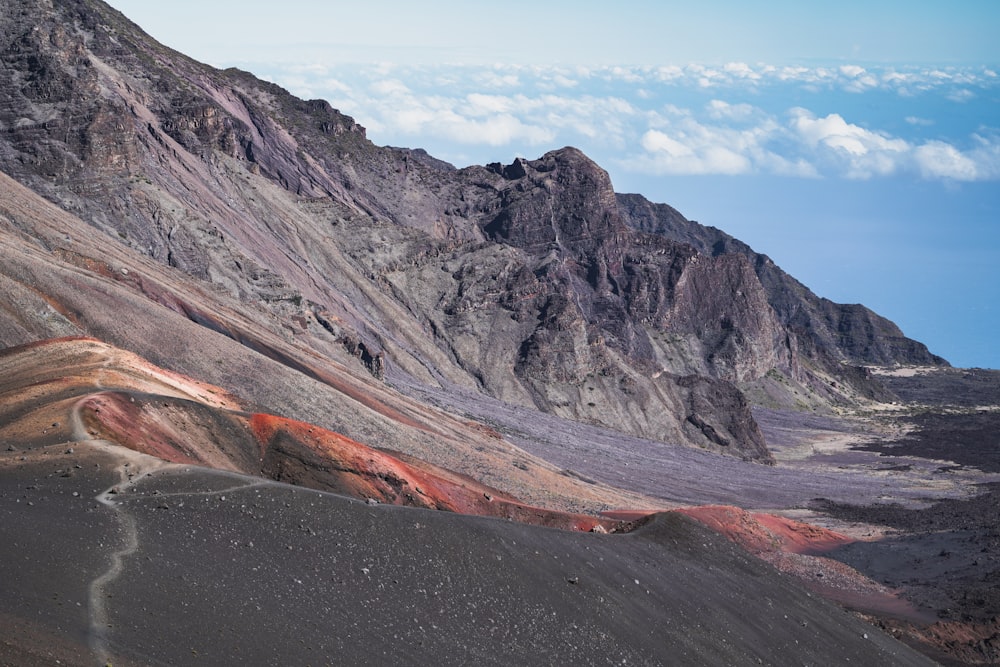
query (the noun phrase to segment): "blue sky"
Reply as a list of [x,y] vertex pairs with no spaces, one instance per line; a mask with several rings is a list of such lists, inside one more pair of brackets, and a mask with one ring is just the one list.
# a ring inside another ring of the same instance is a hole
[[676,207],[688,217],[721,228],[768,255],[822,297],[870,306],[956,365],[1000,368],[1000,113],[1000,2],[769,2],[766,9],[743,2],[580,2],[405,2],[329,3],[316,1],[161,3],[115,0],[111,3],[165,44],[218,67],[240,66],[308,98],[322,97],[363,124],[375,143],[422,148],[459,166],[537,156],[564,145],[578,146],[609,171],[618,192],[638,192]]

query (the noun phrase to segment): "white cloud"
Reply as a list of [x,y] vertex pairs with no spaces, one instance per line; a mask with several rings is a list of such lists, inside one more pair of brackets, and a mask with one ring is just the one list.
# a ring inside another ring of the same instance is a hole
[[[732,105],[719,101],[708,106],[710,110],[723,111],[715,116],[722,123],[707,123],[698,121],[689,110],[667,107],[661,113],[648,116],[649,129],[641,135],[639,145],[644,152],[621,163],[627,169],[663,174],[724,174],[731,175],[761,172],[791,174],[807,176],[813,173],[806,165],[782,157],[768,147],[782,130],[772,119],[764,118],[743,127],[735,127],[725,124],[730,120]],[[739,109],[738,115],[747,116],[757,111],[747,105],[749,109]]]
[[555,132],[548,128],[527,124],[510,114],[494,115],[480,122],[446,114],[434,120],[442,122],[439,128],[430,132],[439,132],[446,137],[462,143],[485,143],[491,146],[504,146],[521,139],[532,146],[551,144],[555,138]]
[[743,127],[733,127],[731,105],[717,100],[707,106],[707,118],[718,122],[710,124],[698,120],[686,109],[665,109],[664,114],[650,115],[649,128],[639,139],[640,154],[620,163],[626,169],[661,174],[742,174],[753,173],[805,177],[828,176],[863,179],[910,173],[925,179],[966,181],[1000,177],[1000,143],[985,137],[977,137],[977,147],[964,152],[943,140],[917,144],[851,123],[837,113],[819,117],[802,108],[791,109],[787,123],[782,124],[752,108],[740,118],[754,117],[754,123]]
[[521,81],[519,76],[515,73],[511,72],[493,71],[482,72],[478,78],[479,84],[486,87],[496,89],[511,88],[515,88],[519,86]]
[[642,75],[634,68],[628,67],[613,67],[608,69],[607,73],[609,77],[615,80],[633,83],[642,83],[644,79]]
[[678,80],[684,77],[684,69],[678,66],[663,66],[656,69],[654,74],[655,79],[664,82],[669,82]]
[[914,149],[913,154],[917,166],[922,176],[926,178],[940,178],[963,181],[969,181],[978,180],[979,175],[975,161],[957,150],[954,146],[940,141],[931,141]]
[[975,147],[968,152],[969,156],[976,162],[979,179],[994,180],[1000,179],[1000,135],[994,133],[989,137],[978,134],[973,137],[976,143]]
[[685,158],[694,154],[693,150],[681,142],[672,138],[665,133],[657,130],[650,130],[645,133],[641,140],[641,144],[644,149],[651,152],[662,152],[673,158]]
[[[682,66],[597,68],[505,66],[486,67],[382,65],[364,68],[312,66],[290,68],[272,79],[301,95],[326,97],[335,107],[355,116],[377,142],[448,150],[440,157],[480,155],[474,162],[494,161],[498,146],[522,156],[564,145],[577,145],[603,162],[616,163],[625,169],[656,174],[763,174],[862,179],[899,175],[938,180],[1000,179],[1000,133],[986,126],[972,136],[955,134],[954,125],[932,115],[936,106],[900,100],[904,124],[892,133],[864,122],[881,117],[830,112],[839,90],[865,94],[874,89],[940,101],[952,97],[982,106],[1000,84],[995,73],[987,69],[869,68],[849,64],[833,67],[782,67],[730,63],[717,67],[694,64]],[[786,108],[779,101],[797,99],[827,105],[822,116],[802,107]],[[935,141],[919,139],[915,128],[935,126]]]
[[782,67],[776,74],[777,78],[782,81],[800,81],[812,71],[808,68],[799,66]]
[[900,151],[906,149],[906,143],[901,140],[895,140],[847,122],[838,114],[834,113],[821,118],[815,116],[805,109],[796,108],[791,110],[792,126],[810,145],[817,146],[822,144],[832,148],[842,150],[853,155],[864,155],[872,151]]
[[468,104],[467,108],[469,113],[474,116],[480,116],[497,113],[509,113],[514,107],[516,103],[512,98],[506,96],[492,95],[488,95],[477,93],[472,93],[467,96]]
[[723,71],[736,78],[751,81],[757,81],[764,77],[762,73],[755,70],[745,63],[738,62],[728,63],[723,67]]
[[385,115],[382,119],[384,124],[389,123],[404,133],[413,134],[425,131],[425,128],[436,120],[437,116],[434,112],[427,108],[414,106],[410,107],[397,109]]
[[804,178],[817,178],[821,176],[817,167],[804,157],[792,155],[786,156],[780,155],[775,152],[769,152],[761,151],[755,160],[755,173]]
[[880,79],[862,67],[854,65],[845,65],[838,68],[845,79],[842,87],[849,92],[863,92],[868,89],[879,87],[881,83],[887,82],[888,80],[884,79],[880,83]]
[[706,107],[708,115],[712,118],[718,120],[722,119],[743,120],[752,117],[757,109],[748,103],[732,104],[717,99],[710,101]]
[[645,164],[659,173],[678,174],[726,174],[731,175],[748,173],[752,166],[748,158],[736,151],[726,147],[703,136],[687,136],[682,134],[675,138],[658,130],[649,130],[643,136],[640,143],[647,152]]
[[874,175],[890,175],[900,167],[900,158],[910,151],[910,145],[904,140],[890,137],[847,122],[838,114],[830,114],[820,119],[801,107],[791,110],[790,127],[819,160],[836,164],[845,170],[845,175],[851,178],[869,178]]
[[573,88],[579,85],[578,81],[564,74],[558,73],[551,77],[552,83],[561,88]]
[[646,131],[640,143],[646,153],[637,158],[634,167],[665,174],[723,174],[728,175],[763,173],[802,177],[813,177],[817,175],[815,167],[799,157],[782,155],[776,149],[783,141],[786,131],[772,119],[766,118],[751,126],[740,128],[702,123],[689,116],[679,116],[665,129]]
[[371,89],[375,94],[386,97],[408,95],[411,91],[403,82],[396,79],[375,80],[371,85]]
[[[840,167],[839,173],[851,178],[866,178],[889,175],[900,172],[915,172],[925,179],[968,181],[1000,178],[1000,144],[995,137],[975,135],[976,146],[964,151],[952,144],[941,140],[932,140],[918,144],[867,129],[847,122],[835,113],[819,119],[804,109],[794,109],[792,113],[791,126],[814,152],[815,161]],[[919,124],[928,122],[918,118],[912,118],[907,121]]]

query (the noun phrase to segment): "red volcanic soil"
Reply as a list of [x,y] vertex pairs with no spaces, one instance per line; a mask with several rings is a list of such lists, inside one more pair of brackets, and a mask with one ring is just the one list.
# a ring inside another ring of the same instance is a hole
[[194,402],[159,396],[136,395],[111,391],[92,394],[77,403],[88,434],[173,463],[199,465],[256,475],[279,481],[382,503],[513,519],[522,522],[574,530],[613,530],[618,521],[533,507],[468,478],[422,462],[404,462],[391,455],[315,425],[263,413],[246,414],[214,409]]
[[133,397],[119,392],[99,392],[80,400],[76,407],[80,412],[81,419],[89,435],[99,436],[103,439],[114,441],[123,446],[173,463],[210,465],[205,457],[194,447],[190,445],[191,437],[182,438],[173,425],[154,418],[147,410],[144,402],[137,403]]
[[382,503],[512,519],[517,521],[572,530],[612,530],[620,523],[615,520],[534,507],[464,476],[409,457],[406,461],[319,426],[272,415],[239,411],[237,400],[221,389],[159,368],[138,356],[88,338],[67,338],[8,349],[0,356],[0,439],[45,445],[70,441],[103,440],[174,464],[197,465],[257,476]]
[[777,551],[807,555],[819,555],[855,540],[845,535],[808,524],[765,513],[753,513],[731,506],[702,506],[675,510],[693,518],[714,529],[753,553],[763,553]]
[[765,513],[752,513],[733,506],[701,506],[674,510],[696,520],[726,537],[782,571],[799,578],[808,589],[857,611],[872,613],[884,618],[894,618],[923,623],[933,620],[930,616],[899,597],[897,592],[878,583],[848,565],[822,556],[838,548],[856,541],[848,536],[816,526]]
[[391,455],[366,446],[342,435],[307,423],[259,413],[250,418],[250,426],[259,445],[263,474],[273,479],[391,504],[421,507],[476,515],[502,517],[533,524],[575,530],[609,530],[618,525],[617,521],[532,507],[477,482],[421,462],[406,463]]
[[620,521],[533,507],[464,476],[419,461],[404,462],[391,455],[315,425],[263,413],[240,413],[213,408],[193,401],[119,391],[107,391],[90,394],[75,404],[88,434],[173,463],[199,465],[265,477],[274,480],[377,502],[477,515],[507,518],[527,523],[573,530],[613,530]]
[[274,479],[299,485],[319,488],[385,503],[456,511],[433,479],[414,470],[404,463],[344,436],[306,423],[257,412],[250,417],[249,425],[259,446],[262,471]]
[[782,544],[784,551],[794,553],[808,555],[821,555],[843,544],[854,541],[853,539],[843,534],[809,524],[766,513],[754,513],[754,518],[772,535],[778,536]]

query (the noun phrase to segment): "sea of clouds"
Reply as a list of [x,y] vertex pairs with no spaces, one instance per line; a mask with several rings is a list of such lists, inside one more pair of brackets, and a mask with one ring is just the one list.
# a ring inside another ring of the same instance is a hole
[[281,65],[260,73],[302,97],[326,99],[366,127],[375,143],[427,148],[432,154],[461,166],[519,155],[530,158],[562,145],[576,145],[610,169],[652,175],[761,175],[858,179],[897,176],[960,182],[1000,179],[1000,77],[989,67],[949,67],[775,66],[732,63],[716,67],[699,65],[652,67],[468,66],[380,64],[374,65]]

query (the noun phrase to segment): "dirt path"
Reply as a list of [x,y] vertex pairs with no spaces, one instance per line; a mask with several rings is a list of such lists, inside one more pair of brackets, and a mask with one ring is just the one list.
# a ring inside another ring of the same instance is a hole
[[149,473],[173,465],[161,460],[127,449],[109,441],[91,438],[82,418],[82,406],[92,395],[87,395],[75,402],[72,407],[68,418],[74,443],[107,452],[120,461],[115,471],[118,480],[95,496],[96,501],[111,511],[117,523],[121,540],[119,546],[109,554],[110,562],[107,569],[91,581],[88,587],[89,646],[101,664],[111,664],[113,655],[109,647],[109,637],[111,628],[108,602],[109,598],[108,589],[122,574],[126,560],[137,552],[140,545],[136,518],[116,500],[131,489],[135,481]]

